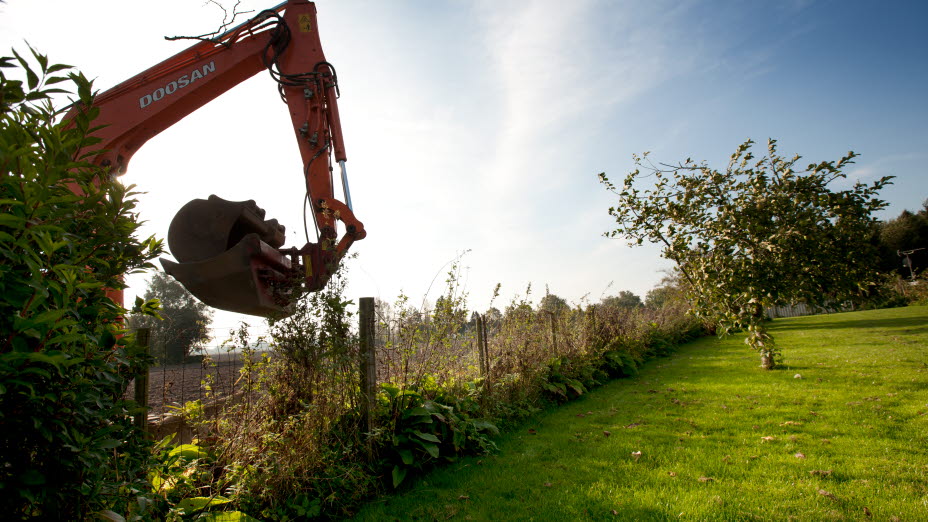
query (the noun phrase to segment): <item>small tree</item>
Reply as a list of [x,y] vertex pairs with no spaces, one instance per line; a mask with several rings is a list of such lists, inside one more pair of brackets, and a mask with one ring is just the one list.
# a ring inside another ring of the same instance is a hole
[[542,298],[538,308],[541,311],[553,314],[559,314],[570,309],[570,307],[566,300],[554,294],[548,293]]
[[[739,146],[723,172],[689,159],[679,164],[654,166],[646,154],[634,157],[636,169],[627,175],[622,186],[614,186],[603,172],[599,179],[620,201],[608,210],[619,226],[606,237],[624,237],[637,246],[647,241],[662,245],[662,256],[675,262],[687,285],[688,297],[697,315],[718,325],[720,335],[739,327],[748,329],[747,344],[760,353],[763,368],[773,369],[780,351],[764,327],[765,309],[774,305],[803,301],[816,306],[843,301],[875,281],[876,251],[868,239],[875,222],[871,213],[886,206],[876,195],[892,178],[884,177],[869,186],[858,182],[850,190],[832,191],[828,185],[846,175],[841,171],[857,157],[853,151],[838,161],[825,161],[798,171],[794,168],[801,156],[786,159],[777,154],[775,139],[768,142],[767,153],[758,160],[751,152],[752,140]],[[643,190],[637,187],[643,176],[653,176],[654,187]]]
[[155,272],[144,295],[145,300],[159,300],[161,305],[160,313],[162,320],[149,316],[140,316],[130,319],[130,325],[135,328],[146,327],[152,328],[152,355],[158,360],[164,363],[179,363],[194,352],[199,351],[210,338],[208,327],[212,319],[212,312],[210,308],[198,300],[184,288],[182,284],[163,272]]
[[603,298],[600,305],[616,308],[624,308],[631,309],[643,306],[641,298],[632,292],[627,290],[623,290],[616,296],[612,296]]
[[[878,224],[878,237],[882,258],[881,268],[887,271],[892,271],[905,278],[920,274],[928,264],[928,200],[916,214],[905,209],[897,218]],[[906,256],[902,252],[912,252]]]

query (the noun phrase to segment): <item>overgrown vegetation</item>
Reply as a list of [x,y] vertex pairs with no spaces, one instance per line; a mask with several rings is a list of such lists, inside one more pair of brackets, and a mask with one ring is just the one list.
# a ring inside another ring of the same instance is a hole
[[880,253],[880,269],[886,273],[892,273],[902,278],[913,280],[923,275],[925,269],[928,265],[928,200],[919,211],[914,212],[907,210],[902,211],[898,217],[879,223],[875,231],[875,241],[878,245]]
[[[456,265],[448,272],[445,289],[432,307],[414,308],[403,295],[393,305],[380,304],[377,330],[378,394],[371,413],[370,431],[362,423],[362,397],[358,383],[358,346],[350,303],[344,297],[344,273],[338,274],[323,291],[305,296],[292,317],[272,323],[271,353],[255,354],[243,328],[228,343],[245,356],[239,396],[225,399],[227,405],[221,416],[202,415],[203,407],[187,407],[190,420],[198,423],[202,437],[191,446],[205,455],[192,465],[173,467],[174,480],[163,479],[159,492],[162,513],[189,517],[192,498],[203,511],[218,513],[234,507],[264,520],[296,520],[313,516],[345,517],[372,494],[404,487],[415,476],[468,455],[493,453],[500,426],[510,427],[547,406],[574,399],[613,378],[633,375],[648,358],[669,353],[674,345],[702,334],[701,325],[685,315],[685,303],[671,290],[662,308],[603,304],[584,306],[545,306],[563,301],[552,296],[533,307],[530,291],[509,303],[504,313],[479,314],[486,328],[488,362],[482,372],[477,347],[477,316],[468,309]],[[209,497],[220,502],[206,505]]]
[[[159,253],[162,245],[152,238],[138,240],[134,193],[78,153],[92,142],[92,83],[67,65],[51,64],[46,57],[30,49],[29,61],[18,54],[0,59],[0,255],[0,384],[0,511],[6,519],[86,520],[103,511],[127,512],[135,498],[146,490],[151,447],[131,424],[132,405],[122,399],[135,370],[149,363],[120,328],[120,317],[126,312],[106,295],[110,290],[123,288],[122,275],[149,267],[148,261]],[[53,106],[51,97],[73,91],[79,109],[67,124],[61,122],[61,112]],[[138,303],[150,314],[154,308]]]

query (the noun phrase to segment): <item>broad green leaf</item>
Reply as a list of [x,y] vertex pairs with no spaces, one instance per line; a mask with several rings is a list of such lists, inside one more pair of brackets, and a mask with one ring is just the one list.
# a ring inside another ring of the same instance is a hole
[[403,463],[408,466],[414,464],[414,457],[412,451],[408,449],[398,449],[398,453],[400,456]]
[[116,513],[111,510],[105,510],[98,513],[99,517],[105,520],[108,520],[112,522],[125,522],[125,518],[122,516]]
[[441,442],[439,438],[433,434],[429,433],[424,433],[415,429],[412,433],[418,437],[426,441],[437,443]]
[[407,416],[428,416],[432,414],[425,408],[423,407],[417,407],[405,411],[404,414]]
[[216,497],[190,497],[182,500],[175,506],[179,509],[183,509],[188,514],[202,510],[208,507],[226,504],[231,500],[218,496]]
[[198,516],[195,520],[209,522],[260,522],[259,520],[244,513],[239,511],[229,511],[225,512],[205,513]]
[[176,457],[188,462],[197,459],[206,458],[208,454],[204,449],[197,445],[191,444],[182,444],[172,449],[169,453],[169,457]]
[[401,484],[407,475],[408,469],[404,467],[394,466],[392,471],[392,475],[393,487],[396,488]]

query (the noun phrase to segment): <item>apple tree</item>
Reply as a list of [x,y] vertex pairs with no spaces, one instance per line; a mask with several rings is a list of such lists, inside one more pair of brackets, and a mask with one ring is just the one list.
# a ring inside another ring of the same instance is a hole
[[892,177],[884,177],[869,185],[859,182],[842,191],[833,187],[857,155],[852,151],[838,161],[825,161],[800,168],[798,155],[788,159],[778,155],[776,141],[771,139],[761,157],[754,156],[751,139],[738,147],[723,171],[689,159],[675,165],[651,163],[648,153],[633,156],[636,168],[617,186],[602,173],[599,180],[619,199],[609,210],[618,226],[604,235],[624,238],[634,245],[650,242],[661,246],[662,256],[674,262],[684,280],[692,310],[698,316],[717,325],[720,335],[736,329],[747,329],[746,343],[760,354],[763,368],[773,369],[781,352],[764,326],[766,308],[800,301],[819,307],[840,303],[858,294],[876,280],[876,248],[868,241],[875,222],[873,213],[887,204],[876,196]]

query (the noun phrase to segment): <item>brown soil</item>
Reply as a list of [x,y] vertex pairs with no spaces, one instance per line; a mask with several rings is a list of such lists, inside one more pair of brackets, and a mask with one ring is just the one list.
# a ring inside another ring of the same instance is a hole
[[[240,375],[239,370],[243,364],[240,358],[234,355],[224,354],[220,358],[206,365],[199,361],[190,363],[151,367],[149,373],[149,416],[156,416],[160,417],[174,413],[172,406],[179,407],[188,402],[200,399],[206,402],[215,398],[230,395],[237,389],[236,382]],[[204,383],[208,376],[212,376],[211,392],[209,400]]]

